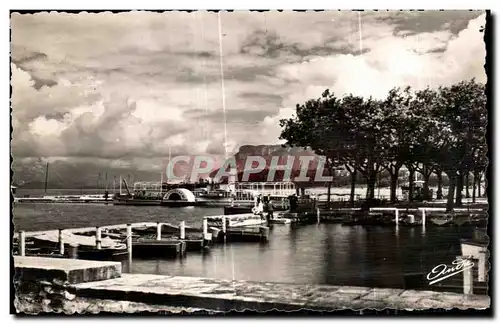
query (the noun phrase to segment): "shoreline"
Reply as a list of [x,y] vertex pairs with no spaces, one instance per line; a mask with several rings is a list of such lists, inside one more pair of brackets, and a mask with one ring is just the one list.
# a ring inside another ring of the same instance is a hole
[[402,309],[423,310],[431,308],[486,309],[490,307],[490,297],[486,295],[468,295],[427,291],[346,286],[290,284],[204,278],[121,273],[121,264],[116,262],[102,262],[75,260],[62,260],[32,257],[14,257],[16,276],[14,280],[17,289],[15,305],[18,312],[34,313],[45,312],[63,312],[69,314],[85,312],[110,311],[180,311],[193,312],[197,311],[218,312],[251,310],[258,311],[280,310],[285,311],[312,310],[324,311],[373,309],[377,310],[392,309]]

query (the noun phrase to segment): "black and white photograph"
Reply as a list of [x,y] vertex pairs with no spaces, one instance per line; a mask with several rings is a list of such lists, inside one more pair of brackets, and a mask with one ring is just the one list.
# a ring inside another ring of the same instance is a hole
[[491,239],[491,148],[487,139],[492,126],[492,92],[487,56],[491,54],[491,11],[485,10],[350,10],[164,10],[10,11],[10,214],[11,310],[12,315],[146,314],[214,317],[242,311],[250,315],[298,312],[396,315],[405,312],[420,314],[455,312],[485,314],[491,311],[492,244]]

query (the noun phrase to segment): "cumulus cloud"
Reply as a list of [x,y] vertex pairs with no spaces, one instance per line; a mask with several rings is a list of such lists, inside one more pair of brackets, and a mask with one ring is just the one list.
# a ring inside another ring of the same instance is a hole
[[[13,131],[12,150],[15,158],[57,157],[69,161],[87,161],[91,159],[114,166],[123,165],[145,169],[158,167],[169,154],[210,154],[222,156],[245,144],[277,144],[280,131],[278,120],[293,115],[295,104],[317,97],[328,87],[338,94],[351,93],[382,98],[391,87],[408,85],[417,88],[447,84],[474,77],[485,82],[484,64],[485,48],[479,28],[485,24],[482,12],[403,13],[393,12],[336,12],[292,12],[237,12],[220,14],[222,35],[218,35],[218,14],[203,12],[189,13],[181,12],[155,13],[141,12],[88,14],[42,13],[30,15],[12,14],[12,115]],[[222,46],[225,108],[221,80],[220,52]]]

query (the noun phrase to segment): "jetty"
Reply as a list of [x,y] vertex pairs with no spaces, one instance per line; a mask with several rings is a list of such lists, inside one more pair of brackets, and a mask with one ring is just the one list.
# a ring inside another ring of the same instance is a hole
[[13,251],[20,256],[48,256],[58,258],[63,258],[99,260],[107,260],[125,257],[182,257],[189,251],[201,251],[209,247],[213,243],[240,242],[267,242],[269,238],[269,228],[265,219],[258,215],[247,214],[229,216],[225,215],[204,217],[202,227],[198,228],[186,225],[185,221],[181,221],[178,226],[169,223],[157,222],[146,222],[89,227],[27,232],[21,231],[14,234]]
[[277,310],[286,311],[309,310],[325,311],[344,310],[372,310],[401,309],[422,310],[433,308],[457,309],[466,310],[470,308],[484,310],[491,307],[490,296],[480,295],[363,287],[257,282],[205,278],[135,274],[125,274],[121,272],[121,264],[117,262],[102,262],[78,260],[14,256],[16,298],[14,302],[17,311],[37,315],[40,311],[73,314],[79,312],[120,311],[120,307],[128,312],[144,311],[191,312],[202,311],[210,313],[233,311],[262,311]]

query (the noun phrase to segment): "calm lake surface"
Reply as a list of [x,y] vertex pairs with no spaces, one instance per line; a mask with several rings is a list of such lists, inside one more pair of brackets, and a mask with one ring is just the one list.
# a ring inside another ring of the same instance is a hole
[[[212,246],[208,252],[189,252],[185,258],[172,260],[133,260],[131,269],[124,263],[124,272],[205,277],[226,279],[297,283],[344,285],[415,289],[430,289],[425,279],[428,272],[438,264],[450,264],[460,252],[459,238],[471,238],[472,228],[443,228],[429,227],[424,231],[420,228],[394,228],[351,226],[343,226],[339,224],[316,224],[302,226],[272,225],[269,243],[236,243]],[[14,204],[13,221],[15,229],[28,231],[78,227],[99,226],[133,222],[158,221],[174,223],[184,220],[187,225],[201,226],[203,216],[223,214],[223,208],[206,208],[188,207],[184,208],[119,206],[98,204]]]

